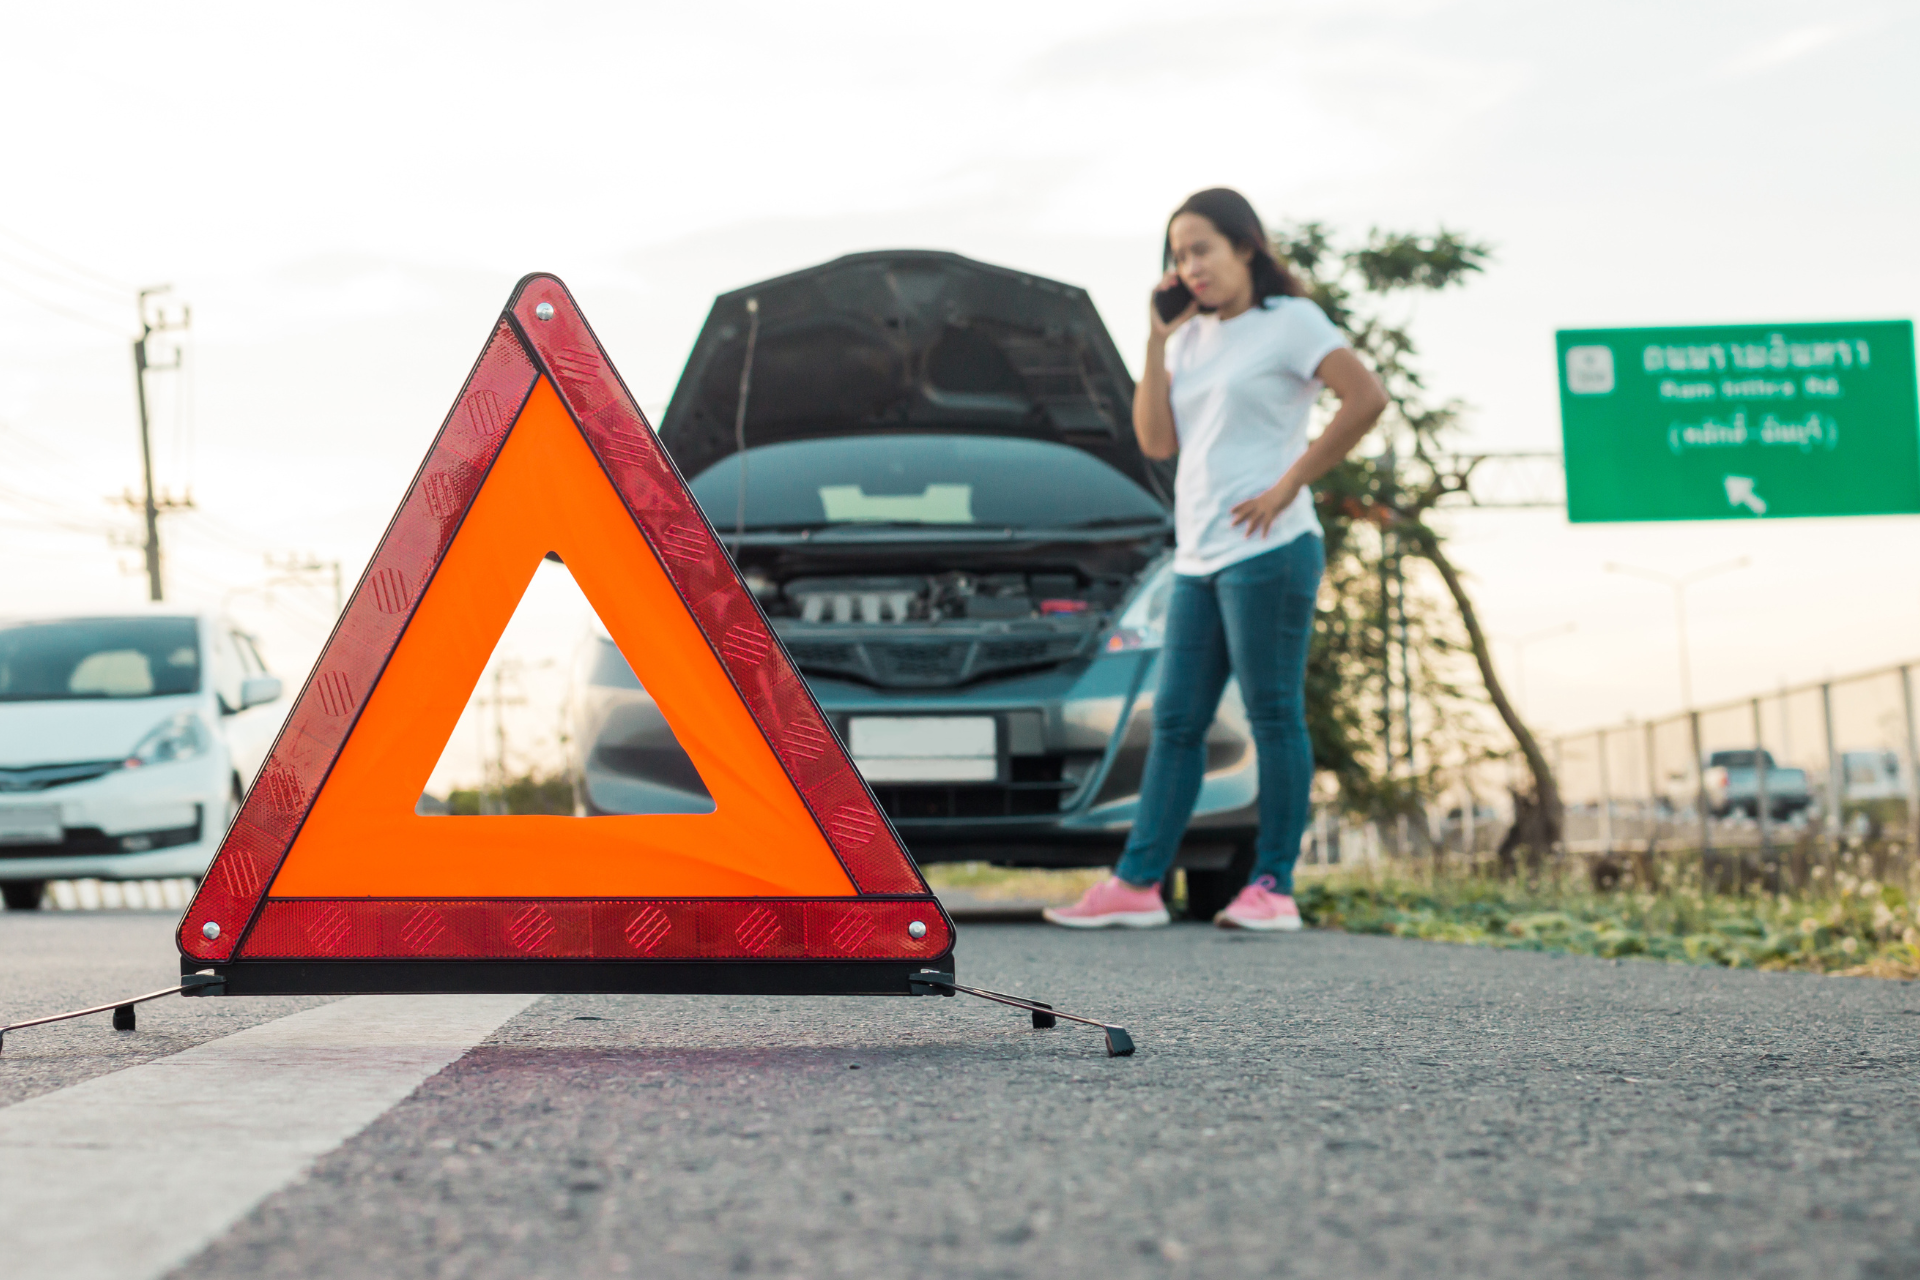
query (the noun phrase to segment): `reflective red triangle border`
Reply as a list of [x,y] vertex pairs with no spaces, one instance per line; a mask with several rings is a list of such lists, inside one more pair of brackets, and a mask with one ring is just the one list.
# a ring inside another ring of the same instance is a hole
[[[624,933],[651,910],[670,921],[675,956],[747,962],[774,956],[913,961],[938,959],[952,948],[953,928],[838,740],[565,286],[552,275],[524,277],[419,469],[180,924],[183,969],[268,957],[374,957],[346,940],[396,939],[402,955],[534,958],[562,954],[516,946],[511,921],[529,905],[544,913],[569,956],[655,964]],[[477,926],[473,900],[441,904],[362,899],[272,901],[265,896],[526,400],[541,375],[547,375],[860,895],[830,900],[749,899],[643,902],[605,903],[577,900],[498,902]],[[469,927],[446,929],[447,939],[468,939],[460,951],[408,949],[396,912],[412,919],[425,909]],[[745,945],[765,929],[744,924],[757,906],[773,912],[781,937],[756,950]],[[895,917],[904,908],[929,927],[913,940]],[[737,915],[728,943],[724,921]]]

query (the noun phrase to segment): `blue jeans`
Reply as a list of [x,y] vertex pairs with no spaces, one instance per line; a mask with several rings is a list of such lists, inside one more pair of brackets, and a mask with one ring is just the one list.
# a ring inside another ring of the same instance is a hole
[[1280,547],[1205,576],[1176,576],[1170,599],[1158,689],[1153,706],[1153,731],[1134,827],[1115,874],[1133,885],[1159,882],[1170,868],[1196,802],[1206,763],[1205,740],[1230,674],[1237,677],[1257,748],[1259,831],[1252,879],[1270,875],[1281,893],[1291,893],[1293,871],[1308,817],[1313,765],[1304,704],[1305,669],[1324,554],[1322,538],[1309,532]]

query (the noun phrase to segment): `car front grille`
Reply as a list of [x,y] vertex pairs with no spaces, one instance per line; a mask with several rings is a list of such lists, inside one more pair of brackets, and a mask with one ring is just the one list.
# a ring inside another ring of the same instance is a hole
[[93,779],[120,769],[124,762],[120,760],[112,760],[20,767],[0,767],[0,793],[14,793],[40,791]]
[[983,663],[995,668],[1028,665],[1045,661],[1052,655],[1055,642],[1047,637],[1009,641],[986,642],[981,645],[980,658]]
[[957,686],[977,679],[1066,662],[1089,653],[1098,635],[1092,629],[1033,636],[980,638],[874,637],[855,640],[829,640],[782,637],[791,656],[803,672],[812,675],[848,677],[886,688],[941,688]]
[[965,669],[972,646],[964,642],[932,643],[907,642],[903,643],[871,642],[864,646],[870,666],[881,683],[897,685],[922,684],[949,684],[957,681]]
[[1010,781],[1003,784],[904,785],[876,784],[871,788],[887,816],[897,822],[940,821],[1046,816],[1059,813],[1066,797],[1079,783],[1063,778],[1064,756],[1055,755],[1010,758]]
[[790,656],[804,668],[838,671],[847,670],[864,671],[858,647],[848,643],[814,642],[794,642],[787,646]]

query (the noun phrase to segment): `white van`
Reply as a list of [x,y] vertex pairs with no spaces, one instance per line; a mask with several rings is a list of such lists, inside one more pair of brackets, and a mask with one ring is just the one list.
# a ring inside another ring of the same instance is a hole
[[281,680],[267,672],[250,637],[217,615],[154,606],[150,611],[106,615],[0,619],[0,886],[7,909],[38,908],[48,879],[82,877],[123,880],[203,875],[283,716]]
[[1905,799],[1907,792],[1901,759],[1898,753],[1885,750],[1855,750],[1842,752],[1841,761],[1845,799],[1851,802]]

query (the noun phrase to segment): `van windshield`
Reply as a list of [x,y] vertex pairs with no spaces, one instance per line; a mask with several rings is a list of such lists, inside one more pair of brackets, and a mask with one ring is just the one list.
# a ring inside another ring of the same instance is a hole
[[0,702],[157,697],[193,693],[201,688],[197,621],[190,617],[124,617],[0,623]]

